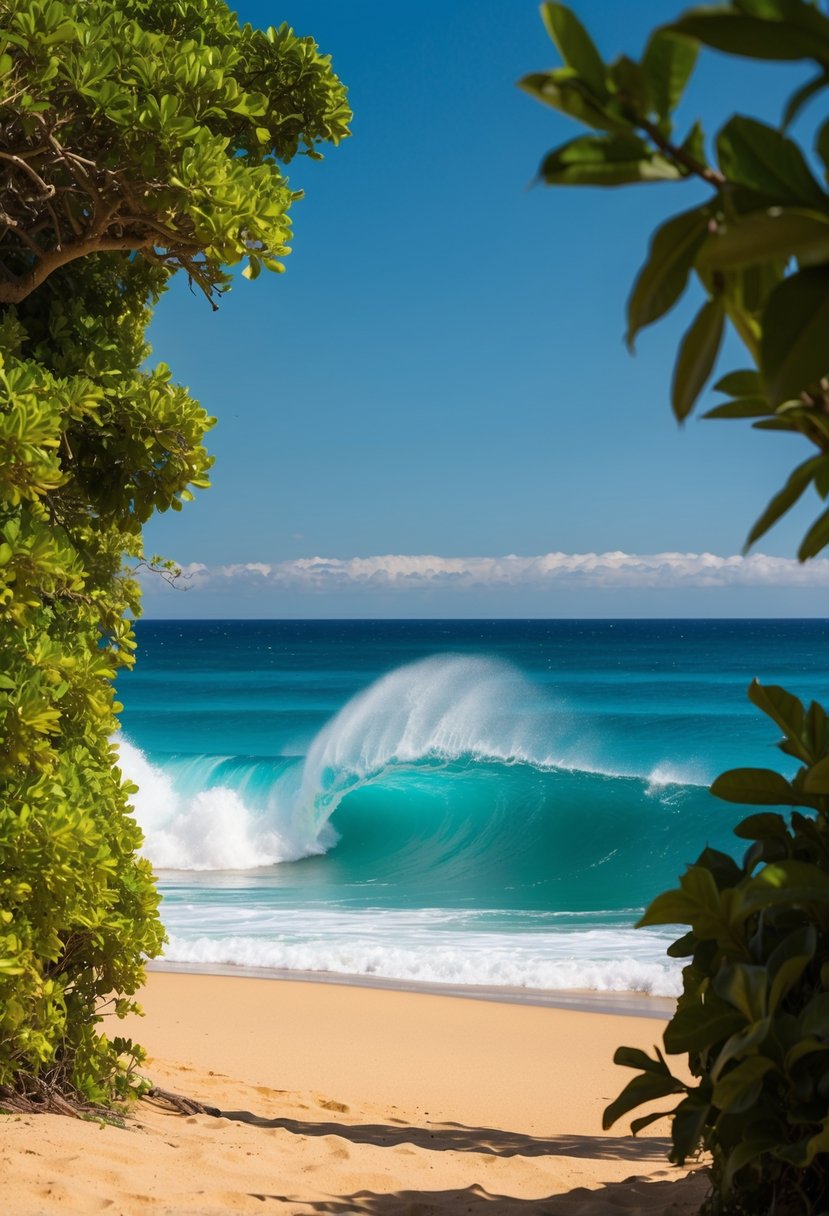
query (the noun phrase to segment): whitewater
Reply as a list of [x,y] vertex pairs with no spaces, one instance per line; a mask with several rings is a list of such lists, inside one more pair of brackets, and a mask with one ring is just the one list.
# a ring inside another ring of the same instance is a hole
[[383,977],[392,980],[533,989],[581,989],[674,995],[679,986],[679,965],[664,954],[673,932],[632,929],[642,907],[708,844],[736,852],[730,829],[738,815],[708,795],[707,784],[721,767],[768,762],[772,737],[746,701],[744,688],[756,673],[816,693],[812,663],[826,636],[824,622],[423,622],[141,622],[139,668],[121,681],[124,729],[118,740],[122,772],[137,788],[132,801],[162,888],[167,962]]

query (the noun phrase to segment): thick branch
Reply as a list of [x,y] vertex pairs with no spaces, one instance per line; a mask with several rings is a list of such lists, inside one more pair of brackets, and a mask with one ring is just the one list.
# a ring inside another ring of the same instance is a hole
[[66,264],[90,253],[122,251],[139,251],[153,246],[152,238],[127,237],[117,238],[98,237],[97,239],[69,244],[42,256],[41,260],[33,266],[29,272],[8,283],[0,283],[0,304],[16,304],[27,298],[53,271]]

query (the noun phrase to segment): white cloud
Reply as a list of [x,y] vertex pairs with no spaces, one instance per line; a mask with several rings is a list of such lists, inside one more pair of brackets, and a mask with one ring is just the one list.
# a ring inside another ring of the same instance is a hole
[[322,593],[351,590],[385,590],[513,588],[551,589],[556,588],[629,588],[818,587],[829,586],[829,559],[816,559],[802,566],[793,559],[754,554],[747,557],[673,552],[645,555],[614,552],[577,554],[551,553],[536,556],[444,557],[429,555],[387,555],[347,558],[310,557],[275,563],[260,562],[210,566],[197,562],[182,566],[186,584],[194,590],[276,588]]

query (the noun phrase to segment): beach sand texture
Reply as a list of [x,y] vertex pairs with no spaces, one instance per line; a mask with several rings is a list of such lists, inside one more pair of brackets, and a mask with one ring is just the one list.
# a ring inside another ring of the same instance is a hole
[[692,1216],[705,1192],[704,1180],[666,1164],[666,1125],[634,1141],[620,1128],[601,1133],[601,1110],[631,1074],[612,1065],[613,1050],[621,1043],[648,1048],[662,1036],[660,1020],[349,986],[194,975],[152,974],[142,998],[148,1017],[128,1027],[153,1053],[147,1070],[157,1084],[217,1106],[224,1117],[174,1115],[144,1100],[127,1130],[55,1116],[0,1117],[0,1212],[12,1216],[55,1213],[222,1215],[226,1213],[444,1216],[548,1213],[552,1216],[616,1216],[640,1213]]

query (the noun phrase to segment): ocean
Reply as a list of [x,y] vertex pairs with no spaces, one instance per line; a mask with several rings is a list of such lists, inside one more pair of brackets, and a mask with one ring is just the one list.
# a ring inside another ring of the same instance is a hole
[[163,894],[167,963],[316,972],[465,987],[676,994],[680,965],[664,953],[675,932],[633,929],[638,913],[709,844],[738,855],[741,846],[730,830],[744,812],[713,798],[705,787],[724,768],[752,765],[786,768],[774,727],[746,699],[753,676],[808,698],[829,699],[826,645],[829,623],[820,620],[418,621],[140,621],[137,668],[119,679],[121,769],[140,789],[133,802]]

